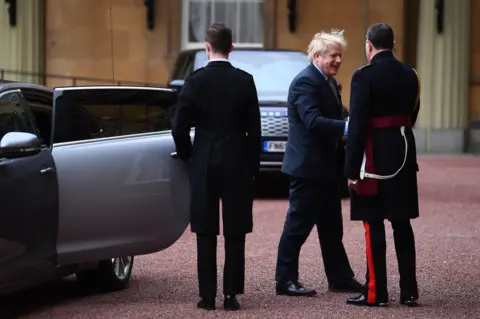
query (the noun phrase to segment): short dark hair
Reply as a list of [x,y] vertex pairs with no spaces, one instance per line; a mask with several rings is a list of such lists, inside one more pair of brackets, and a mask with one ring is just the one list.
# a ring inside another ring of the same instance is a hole
[[222,23],[214,23],[207,29],[206,34],[205,41],[211,45],[213,51],[219,53],[228,54],[232,45],[232,32],[230,28],[226,25]]
[[382,23],[376,23],[369,27],[366,37],[372,44],[376,49],[380,50],[384,49],[389,50],[393,50],[394,46],[394,33],[392,28],[388,24]]

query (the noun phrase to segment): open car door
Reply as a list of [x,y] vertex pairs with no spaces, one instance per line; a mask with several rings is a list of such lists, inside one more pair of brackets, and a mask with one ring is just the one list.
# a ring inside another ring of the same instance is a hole
[[169,89],[141,87],[109,86],[75,87],[58,88],[54,90],[54,125],[52,154],[57,168],[59,191],[59,212],[58,257],[60,265],[107,259],[117,256],[140,255],[160,251],[175,243],[185,230],[189,222],[189,188],[186,164],[171,157],[176,148],[169,128],[176,104],[176,93]]

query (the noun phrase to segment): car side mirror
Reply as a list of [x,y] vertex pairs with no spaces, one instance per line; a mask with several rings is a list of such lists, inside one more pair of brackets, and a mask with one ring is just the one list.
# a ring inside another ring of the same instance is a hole
[[42,144],[42,140],[34,134],[22,132],[9,132],[1,139],[0,144],[0,156],[7,158],[16,158],[30,156],[39,153],[41,149]]
[[183,86],[185,82],[184,80],[178,79],[174,79],[168,83],[168,88],[175,90],[178,93]]

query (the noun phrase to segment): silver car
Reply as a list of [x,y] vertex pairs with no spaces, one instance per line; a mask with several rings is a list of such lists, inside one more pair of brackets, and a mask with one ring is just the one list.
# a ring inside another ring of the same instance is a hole
[[42,86],[20,83],[0,83],[0,223],[0,295],[9,293],[50,280],[74,274],[80,282],[105,291],[119,290],[127,286],[132,272],[134,256],[158,252],[174,244],[189,224],[188,199],[188,178],[185,164],[174,158],[175,148],[170,130],[170,120],[176,104],[176,93],[170,89],[141,87],[112,86],[47,88]]

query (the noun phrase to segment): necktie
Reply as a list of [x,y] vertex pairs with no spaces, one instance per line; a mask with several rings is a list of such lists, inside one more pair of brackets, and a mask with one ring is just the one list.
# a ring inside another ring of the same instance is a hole
[[[333,82],[333,78],[328,78],[328,80],[327,81],[337,101],[337,104],[340,105],[342,105],[341,104],[340,100],[338,96],[338,92],[335,83]],[[339,148],[338,147],[338,140],[336,140],[335,143],[335,149]]]
[[338,96],[338,93],[335,83],[333,82],[333,78],[328,78],[328,80],[327,81],[336,99],[338,104],[340,105],[340,103],[341,105],[340,100]]

